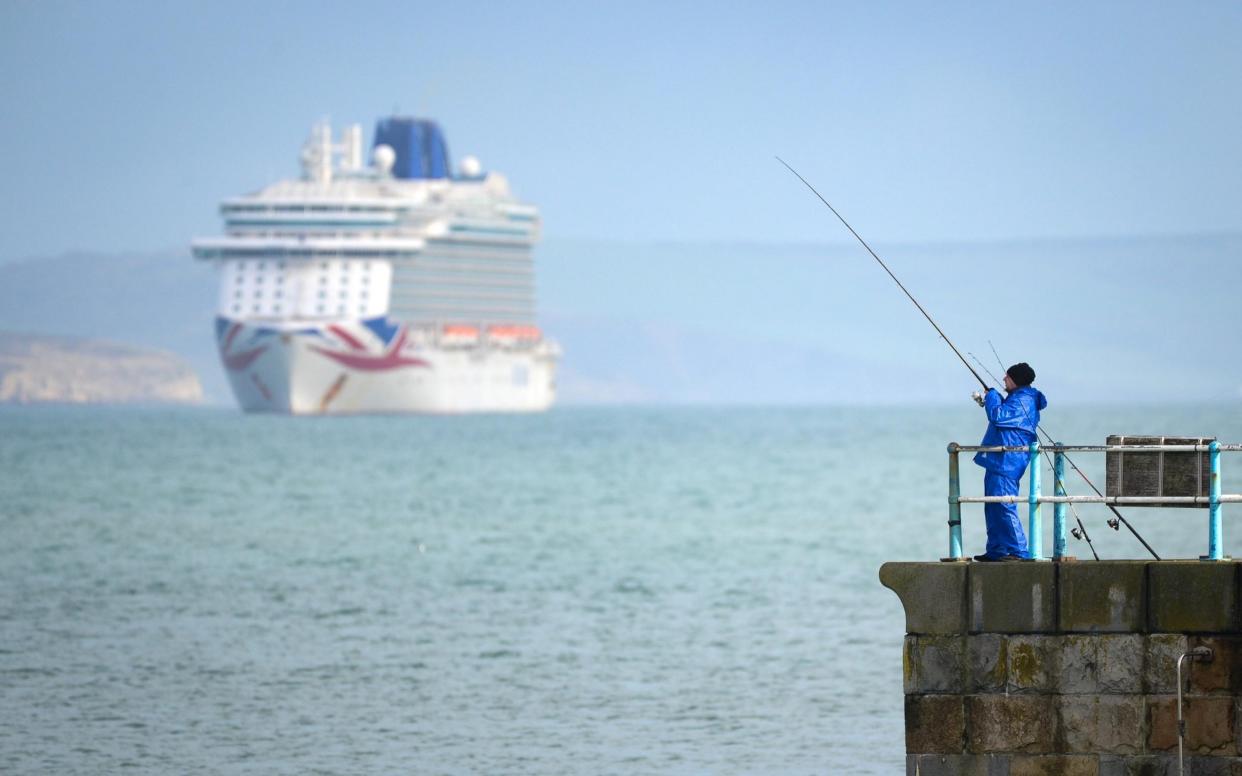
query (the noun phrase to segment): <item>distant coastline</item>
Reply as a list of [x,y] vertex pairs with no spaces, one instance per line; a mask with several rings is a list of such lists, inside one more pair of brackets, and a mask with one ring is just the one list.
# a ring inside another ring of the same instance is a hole
[[0,404],[124,404],[147,403],[172,404],[199,404],[203,402],[203,390],[197,374],[188,364],[174,354],[109,341],[0,331]]
[[[860,246],[844,244],[682,243],[548,238],[538,249],[540,326],[557,337],[566,353],[557,378],[559,405],[935,405],[966,401],[973,379]],[[872,243],[959,345],[997,370],[989,341],[1004,358],[1032,363],[1053,406],[1198,404],[1242,401],[1242,342],[1226,334],[1237,329],[1237,289],[1242,287],[1242,233],[929,244]],[[159,252],[77,253],[0,263],[0,329],[105,339],[176,354],[197,371],[207,402],[232,407],[231,393],[209,325],[219,301],[211,267],[189,260],[183,247]],[[1030,306],[1031,320],[1015,323],[1011,305]],[[997,283],[1011,270],[1026,278],[1019,288]]]

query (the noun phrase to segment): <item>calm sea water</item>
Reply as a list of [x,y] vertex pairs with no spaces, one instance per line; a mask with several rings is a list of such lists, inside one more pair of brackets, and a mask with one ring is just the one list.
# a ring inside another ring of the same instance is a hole
[[[975,443],[983,430],[978,410],[958,409],[565,409],[534,417],[288,419],[213,410],[8,409],[0,416],[0,771],[23,773],[139,772],[513,774],[892,774],[903,768],[900,603],[876,579],[885,559],[935,559],[946,553],[946,442]],[[1059,410],[1053,406],[1045,425],[1067,442],[1100,442],[1107,433],[1212,434],[1242,440],[1239,406]],[[1190,557],[1206,550],[1205,511],[1129,511],[1128,517],[1164,555]],[[1083,514],[1104,557],[1143,557],[1139,543],[1104,526],[1103,508],[1088,507]],[[983,550],[982,511],[966,511],[967,550]],[[1227,509],[1226,550],[1242,555],[1242,542]],[[1102,458],[1081,460],[1100,483]],[[965,483],[980,493],[981,479],[971,467]]]

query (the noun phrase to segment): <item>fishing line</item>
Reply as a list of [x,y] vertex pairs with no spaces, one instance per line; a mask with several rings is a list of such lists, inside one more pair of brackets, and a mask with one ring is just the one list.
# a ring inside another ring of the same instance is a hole
[[827,200],[802,176],[778,156],[774,157],[809,188],[821,202],[830,210],[873,257],[914,304],[949,346],[984,389],[988,387],[979,375],[971,366],[923,307],[907,289],[879,256]]
[[1004,366],[1003,362],[998,353],[991,340],[989,338],[988,342],[989,346],[992,351],[1000,369],[1003,371],[1006,371],[1006,367]]

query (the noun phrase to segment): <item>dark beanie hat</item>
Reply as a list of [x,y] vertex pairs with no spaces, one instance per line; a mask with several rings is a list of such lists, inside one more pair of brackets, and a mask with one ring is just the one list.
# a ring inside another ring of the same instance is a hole
[[1020,362],[1008,368],[1006,374],[1019,386],[1027,386],[1033,383],[1037,374],[1026,362]]

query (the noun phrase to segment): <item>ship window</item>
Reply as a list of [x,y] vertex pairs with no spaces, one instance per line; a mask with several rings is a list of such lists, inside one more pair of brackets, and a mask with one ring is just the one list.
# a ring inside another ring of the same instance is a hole
[[322,299],[326,297],[326,293],[322,290],[318,291],[318,296],[321,300]]
[[361,280],[361,281],[364,285],[368,283],[369,282],[369,278],[368,277],[364,275]]
[[240,312],[241,307],[237,304],[234,304],[232,308],[233,312]]
[[259,274],[256,278],[256,283],[261,284],[262,284],[263,280],[263,276]]
[[243,278],[241,277],[240,272],[236,278],[236,282],[237,284],[241,284],[243,282]]
[[281,311],[281,305],[278,304],[273,307],[275,313],[280,313]]
[[345,291],[341,291],[339,295],[341,299],[342,299],[346,298],[346,294],[347,295]]
[[321,275],[319,279],[320,280],[320,284],[326,284],[327,280],[326,276]]
[[282,270],[286,268],[286,262],[282,261],[281,261],[277,263],[277,267]]
[[325,309],[323,305],[318,305],[317,310],[318,313],[323,313]]
[[254,314],[260,312],[260,308],[259,305],[254,305],[253,310]]
[[281,298],[282,294],[283,293],[279,290],[278,290],[274,292],[275,299],[276,298]]
[[364,290],[360,292],[360,295],[362,299],[366,299],[367,297],[367,292]]
[[322,262],[319,267],[323,270],[327,270],[328,268],[328,263],[326,262]]
[[257,270],[261,270],[265,269],[265,263],[260,261],[257,265]]
[[235,298],[241,298],[242,294],[242,292],[239,288],[239,290],[235,291]]
[[363,263],[363,271],[365,272],[369,271],[370,267],[370,263],[371,262],[367,261]]
[[366,310],[365,306],[359,306],[358,311],[361,314],[365,314]]
[[278,284],[282,284],[284,279],[283,275],[279,275],[281,276],[276,276],[275,281]]
[[345,313],[345,307],[346,306],[342,305],[338,307],[338,313],[343,314]]
[[254,295],[256,299],[262,298],[262,292],[261,290],[257,290]]

